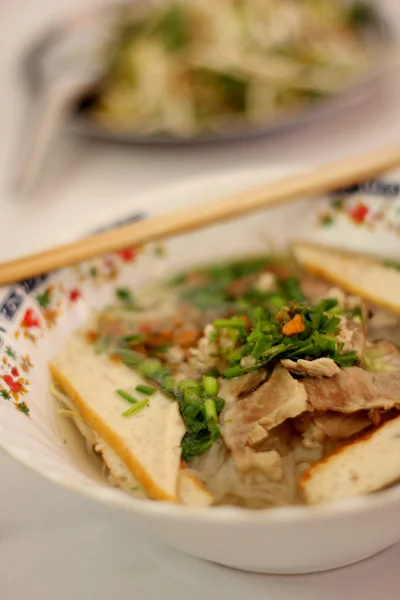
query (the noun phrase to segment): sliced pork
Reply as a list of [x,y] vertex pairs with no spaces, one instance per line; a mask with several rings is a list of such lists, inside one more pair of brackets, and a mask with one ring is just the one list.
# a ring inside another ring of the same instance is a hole
[[304,378],[304,384],[307,395],[307,404],[308,410],[321,411],[333,411],[343,413],[352,413],[361,410],[381,409],[388,410],[394,407],[400,407],[400,373],[370,373],[358,367],[342,368],[339,373],[333,377],[321,380],[313,378]]
[[342,352],[356,351],[358,356],[362,357],[365,348],[366,340],[366,331],[364,325],[353,320],[342,317],[339,327],[340,327],[340,332],[337,339],[344,344]]
[[351,415],[346,415],[328,412],[313,419],[314,424],[322,433],[323,437],[338,440],[350,438],[371,426],[372,422],[366,412],[358,412]]
[[289,359],[282,359],[281,364],[293,374],[304,376],[319,377],[331,377],[339,373],[340,369],[332,359],[328,358],[318,358],[314,360],[299,359],[296,361]]
[[237,381],[226,381],[221,385],[220,395],[225,398],[226,405],[222,421],[222,434],[226,444],[234,456],[240,457],[244,452],[247,445],[258,443],[268,436],[268,431],[286,420],[298,416],[307,409],[306,394],[303,384],[293,378],[285,368],[278,364],[268,381],[247,395],[238,397],[237,392]]

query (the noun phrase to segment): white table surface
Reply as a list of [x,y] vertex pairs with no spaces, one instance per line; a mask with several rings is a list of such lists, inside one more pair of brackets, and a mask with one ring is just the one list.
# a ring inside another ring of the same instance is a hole
[[[74,8],[93,5],[87,0],[0,0],[0,208],[1,212],[0,259],[8,258],[32,249],[67,240],[128,211],[133,198],[151,189],[195,175],[253,165],[282,164],[286,166],[332,159],[381,144],[400,141],[400,78],[397,70],[386,86],[364,105],[321,123],[268,139],[211,147],[165,149],[121,147],[63,139],[50,161],[41,191],[33,197],[17,197],[12,190],[12,169],[18,149],[17,140],[26,103],[17,72],[18,59],[26,43],[49,22],[62,17]],[[398,598],[398,565],[400,561],[400,545],[351,568],[320,575],[288,577],[252,575],[229,570],[181,555],[138,533],[118,515],[52,485],[0,453],[0,600],[82,600],[118,598],[193,600],[207,598],[241,600],[246,595],[252,600],[320,600],[323,596],[327,600],[389,600]],[[396,0],[382,1],[400,30],[400,2]]]

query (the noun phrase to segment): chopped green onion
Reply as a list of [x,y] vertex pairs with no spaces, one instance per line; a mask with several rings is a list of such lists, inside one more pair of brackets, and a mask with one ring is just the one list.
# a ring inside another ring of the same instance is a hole
[[181,284],[185,282],[187,278],[187,275],[185,274],[180,274],[174,277],[169,280],[168,285],[172,286],[176,286]]
[[132,292],[127,288],[117,288],[115,291],[116,296],[123,304],[127,306],[131,306],[134,304],[134,300]]
[[378,20],[376,11],[375,7],[368,2],[363,0],[358,0],[358,1],[351,3],[348,9],[348,13],[347,17],[350,27],[357,29],[366,28],[367,26],[377,22]]
[[215,368],[211,368],[206,374],[206,375],[211,377],[218,378],[220,374],[218,370],[214,367]]
[[120,397],[124,399],[133,404],[135,404],[139,401],[136,399],[123,389],[117,389],[116,392]]
[[290,300],[295,301],[301,303],[305,303],[306,299],[300,288],[299,282],[298,278],[294,277],[288,277],[288,278],[280,282],[281,287],[283,291]]
[[214,399],[210,398],[207,398],[204,403],[204,410],[206,415],[207,421],[207,422],[214,423],[212,424],[218,423],[218,419],[216,407]]
[[242,319],[238,318],[238,319],[233,318],[231,319],[219,319],[215,320],[213,324],[215,328],[219,329],[221,328],[246,329],[246,322]]
[[122,338],[124,342],[128,342],[127,343],[141,340],[143,336],[142,336],[138,334],[130,334],[132,335],[128,335]]
[[217,414],[219,414],[224,406],[225,402],[225,400],[224,399],[219,397],[215,397],[214,400],[217,412]]
[[93,349],[95,354],[101,354],[105,353],[108,349],[110,343],[109,339],[105,338],[101,338],[94,344]]
[[182,6],[176,5],[172,5],[165,8],[156,26],[156,31],[160,36],[167,51],[174,52],[182,50],[187,44],[189,40],[189,27],[187,21],[187,15]]
[[188,404],[193,404],[197,405],[201,400],[201,397],[199,392],[200,391],[193,388],[187,388],[183,393],[184,401]]
[[344,313],[344,310],[342,306],[339,305],[341,304],[337,304],[337,305],[326,311],[333,315],[340,315]]
[[152,387],[140,384],[141,385],[136,386],[136,391],[145,394],[149,396],[153,395],[156,391],[156,389]]
[[228,368],[224,370],[223,374],[225,378],[233,378],[241,375],[245,372],[241,366],[240,365],[236,365]]
[[162,367],[161,363],[158,359],[154,359],[150,358],[146,359],[140,364],[139,369],[145,376],[153,375],[159,371]]
[[122,417],[127,417],[131,416],[139,411],[147,405],[149,401],[149,398],[146,398],[139,402],[138,402],[134,405],[122,413]]
[[219,339],[220,332],[217,330],[215,330],[211,332],[208,339],[211,344]]
[[287,303],[285,297],[277,293],[274,293],[269,296],[267,301],[276,309],[279,310]]
[[397,270],[400,270],[400,262],[392,260],[384,260],[382,264],[387,267]]
[[197,381],[193,379],[185,379],[179,383],[179,390],[184,393],[185,391],[189,390],[189,389],[198,391],[199,389],[199,385]]
[[166,252],[166,251],[165,247],[160,244],[159,244],[154,247],[154,254],[157,256],[161,257],[165,256]]
[[169,342],[152,348],[151,349],[150,353],[155,355],[158,354],[162,354],[166,352],[171,347],[172,343],[173,342]]
[[360,306],[356,306],[353,310],[352,313],[352,317],[355,322],[362,324],[364,320],[363,317],[362,310]]
[[120,348],[116,350],[116,354],[120,357],[122,362],[127,365],[140,365],[143,361],[143,357],[139,354],[129,349],[125,348]]
[[169,390],[170,391],[175,389],[176,385],[176,383],[173,377],[169,375],[164,376],[161,381],[161,385],[165,390]]
[[358,356],[356,351],[349,351],[349,352],[342,354],[337,354],[333,359],[339,366],[344,367],[350,367],[354,365],[358,360]]
[[219,388],[217,379],[211,376],[203,376],[203,385],[205,393],[209,396],[215,396],[218,394],[218,390]]

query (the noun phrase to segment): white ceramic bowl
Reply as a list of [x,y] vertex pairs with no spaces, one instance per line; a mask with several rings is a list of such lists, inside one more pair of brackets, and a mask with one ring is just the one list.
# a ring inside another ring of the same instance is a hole
[[[57,483],[122,511],[161,540],[187,553],[226,565],[252,571],[280,573],[303,573],[334,568],[358,561],[400,541],[400,487],[396,486],[383,492],[321,507],[293,507],[256,511],[227,507],[193,509],[145,500],[136,500],[122,491],[108,486],[101,477],[98,464],[91,461],[85,452],[84,443],[72,425],[64,425],[62,430],[48,389],[49,379],[47,363],[73,329],[82,325],[92,309],[108,302],[116,285],[140,286],[151,280],[204,261],[219,260],[240,254],[268,251],[270,247],[283,247],[294,237],[375,253],[389,257],[399,256],[400,206],[400,173],[394,173],[384,181],[352,194],[343,202],[331,199],[305,200],[170,241],[165,245],[166,255],[160,258],[151,246],[136,252],[128,251],[41,278],[33,279],[0,291],[0,445],[15,458]],[[140,200],[132,209],[135,214],[160,212],[258,183],[282,174],[279,170],[269,169],[202,178],[165,189]]]

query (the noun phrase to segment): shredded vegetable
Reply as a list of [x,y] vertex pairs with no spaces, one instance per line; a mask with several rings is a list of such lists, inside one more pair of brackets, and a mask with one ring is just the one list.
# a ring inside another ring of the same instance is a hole
[[139,11],[136,3],[121,9],[110,43],[105,50],[106,73],[91,107],[92,115],[106,125],[145,132],[164,131],[180,136],[190,136],[205,130],[214,130],[245,123],[257,124],[275,119],[283,113],[297,110],[338,92],[371,64],[371,38],[364,34],[376,17],[366,3],[322,0],[233,0],[229,2],[170,0],[166,3],[149,5]]

